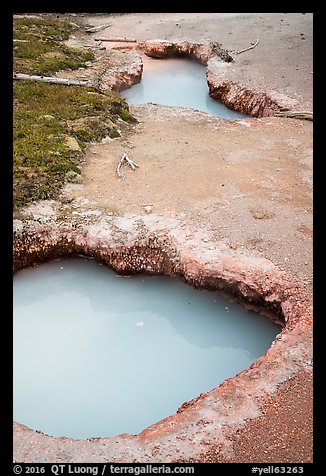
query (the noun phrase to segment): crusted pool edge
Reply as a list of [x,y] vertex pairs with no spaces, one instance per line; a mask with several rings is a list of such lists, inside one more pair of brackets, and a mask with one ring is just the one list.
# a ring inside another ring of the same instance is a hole
[[181,460],[185,461],[200,455],[210,443],[218,443],[226,455],[230,450],[228,435],[247,420],[260,415],[259,402],[264,395],[275,393],[280,384],[303,369],[312,369],[312,306],[288,280],[287,276],[268,260],[248,253],[243,250],[233,250],[221,243],[210,240],[204,230],[197,230],[189,241],[188,231],[177,219],[156,215],[134,215],[117,217],[104,212],[79,214],[72,217],[71,213],[62,214],[62,206],[53,201],[47,203],[42,211],[14,220],[14,271],[52,259],[73,254],[80,254],[93,257],[106,263],[118,273],[136,273],[163,274],[181,279],[196,287],[222,290],[241,299],[245,304],[266,308],[285,322],[285,326],[266,353],[250,367],[209,392],[204,393],[189,402],[185,402],[175,413],[149,427],[137,435],[120,435],[115,437],[78,440],[50,437],[14,422],[14,439],[25,446],[26,461],[41,462],[106,462],[171,462]]

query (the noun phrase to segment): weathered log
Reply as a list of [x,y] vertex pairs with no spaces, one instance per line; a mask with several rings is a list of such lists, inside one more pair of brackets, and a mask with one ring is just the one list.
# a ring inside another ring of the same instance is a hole
[[85,48],[97,50],[106,50],[106,47],[101,45],[83,45]]
[[102,30],[107,28],[108,27],[112,25],[112,23],[107,23],[105,24],[99,25],[97,26],[85,27],[86,32],[90,34],[93,33],[95,33]]
[[31,75],[19,73],[14,73],[13,75],[13,79],[22,80],[29,80],[38,81],[56,84],[80,86],[93,86],[90,82],[86,81],[80,81],[62,78],[51,77],[43,76]]
[[98,41],[115,42],[132,42],[134,43],[138,41],[135,39],[126,38],[118,37],[111,37],[107,38],[103,37],[99,37],[94,39],[96,40],[94,41]]
[[130,159],[126,153],[124,153],[117,166],[116,171],[119,178],[123,178],[124,177],[121,173],[120,171],[121,167],[124,162],[128,165],[129,165],[134,171],[136,167],[140,167],[135,162]]
[[300,119],[313,121],[313,112],[307,111],[280,111],[276,113],[275,112],[275,116],[280,117],[284,117]]

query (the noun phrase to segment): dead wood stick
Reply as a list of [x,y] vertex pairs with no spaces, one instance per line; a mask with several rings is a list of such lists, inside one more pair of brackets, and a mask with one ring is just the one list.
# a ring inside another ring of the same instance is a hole
[[275,116],[280,117],[287,117],[292,118],[303,119],[313,121],[313,112],[307,111],[280,111],[276,113]]
[[140,167],[135,162],[130,159],[126,153],[124,153],[117,166],[116,171],[119,178],[123,178],[124,177],[121,173],[120,171],[121,167],[124,162],[128,165],[129,165],[134,171],[136,167]]
[[94,49],[105,50],[106,48],[106,47],[99,44],[100,45],[84,45],[86,44],[82,45],[86,48],[90,49]]
[[115,42],[137,42],[137,40],[135,39],[125,38],[119,37],[113,38],[115,37],[104,38],[106,37],[99,37],[94,39],[96,40],[94,41],[98,41]]
[[228,62],[234,62],[234,61],[233,57],[229,54],[228,50],[224,49],[220,43],[216,42],[211,42],[210,44],[212,49],[216,55],[217,54],[223,61],[230,63]]
[[130,160],[128,156],[127,155],[126,153],[125,156],[125,160],[128,165],[131,166],[134,171],[137,166],[138,169],[139,165],[137,165],[134,161]]
[[259,41],[259,39],[257,39],[255,43],[248,47],[235,53],[236,54],[238,55],[242,53],[252,49],[256,47],[258,45]]
[[122,159],[121,158],[117,166],[116,171],[119,178],[122,178],[123,177],[121,173],[120,174],[120,170],[123,160],[123,156]]
[[112,25],[111,23],[108,23],[104,24],[96,26],[85,27],[86,32],[90,34],[93,33],[100,31],[107,28],[108,27]]
[[90,82],[86,81],[80,81],[62,78],[51,77],[32,75],[25,74],[19,73],[14,73],[13,75],[13,79],[22,80],[31,80],[44,82],[56,84],[70,85],[85,86],[93,86]]

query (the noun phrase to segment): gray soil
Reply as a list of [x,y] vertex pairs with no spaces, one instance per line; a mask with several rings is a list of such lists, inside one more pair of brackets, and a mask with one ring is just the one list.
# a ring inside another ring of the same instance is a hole
[[[263,91],[272,90],[290,97],[297,101],[301,110],[311,110],[312,106],[313,65],[312,58],[312,42],[313,30],[312,13],[139,13],[117,16],[86,16],[82,18],[82,22],[94,25],[102,24],[107,21],[111,23],[110,27],[93,36],[105,36],[134,38],[138,40],[157,39],[165,39],[170,40],[178,38],[195,42],[201,42],[206,40],[218,42],[233,55],[236,61],[231,68],[227,68],[228,79],[237,81],[251,89]],[[238,52],[254,43],[259,38],[259,45],[255,48],[237,56],[232,52]]]
[[[115,139],[102,144],[90,144],[84,170],[84,185],[65,192],[69,198],[85,202],[94,209],[105,208],[119,214],[152,213],[177,216],[189,227],[194,229],[205,228],[208,238],[224,242],[230,246],[249,249],[278,264],[308,286],[312,279],[311,246],[312,225],[311,182],[311,157],[312,151],[311,122],[287,119],[271,118],[240,121],[226,121],[200,113],[189,112],[189,110],[149,105],[131,107],[132,111],[140,122],[123,140]],[[116,172],[117,164],[124,151],[140,166],[136,171],[123,167],[124,179],[118,179]]]
[[[145,213],[150,209],[156,214],[175,214],[190,226],[204,228],[217,239],[260,253],[289,272],[307,288],[312,278],[312,122],[291,119],[271,118],[240,121],[226,121],[191,110],[151,105],[131,107],[131,111],[140,123],[120,139],[88,146],[84,171],[84,185],[68,193],[69,198],[89,200],[92,206],[110,208],[118,213]],[[106,15],[86,15],[78,19],[84,24],[98,25],[109,22],[112,26],[89,37],[126,37],[138,40],[155,39],[183,39],[191,41],[217,41],[231,52],[239,51],[259,39],[258,47],[235,56],[235,62],[230,64],[222,63],[220,74],[253,90],[287,98],[296,105],[296,110],[312,110],[312,14],[294,13],[179,13]],[[118,179],[114,169],[124,151],[141,167],[135,172],[125,170],[125,180]],[[77,34],[74,40],[79,45],[86,42]],[[111,43],[104,43],[108,49]]]

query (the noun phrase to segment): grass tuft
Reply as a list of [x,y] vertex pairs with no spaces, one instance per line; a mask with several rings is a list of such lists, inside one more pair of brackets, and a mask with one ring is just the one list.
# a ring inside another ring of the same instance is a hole
[[82,67],[86,67],[85,62],[94,60],[94,53],[90,51],[86,51],[66,46],[62,42],[68,39],[73,27],[70,22],[64,22],[56,20],[49,20],[23,18],[19,19],[14,19],[13,30],[14,43],[13,50],[13,61],[14,72],[29,74],[48,74],[65,69],[77,69]]

